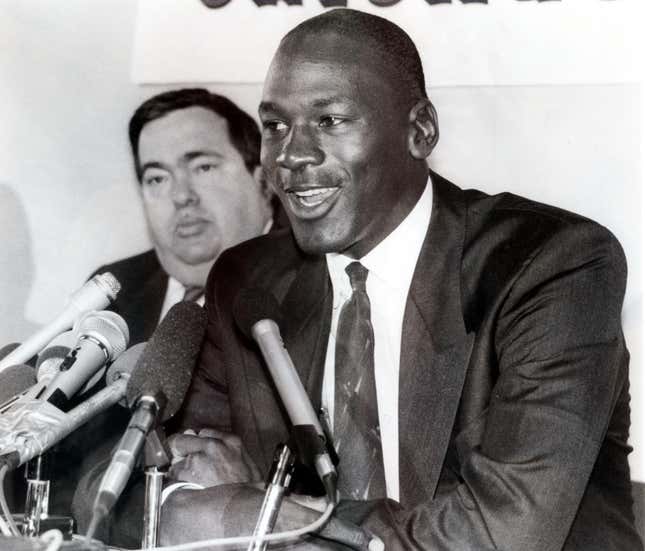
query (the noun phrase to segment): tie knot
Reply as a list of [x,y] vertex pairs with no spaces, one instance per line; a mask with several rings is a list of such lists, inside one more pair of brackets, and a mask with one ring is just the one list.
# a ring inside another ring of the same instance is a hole
[[185,287],[185,291],[184,295],[183,300],[193,302],[200,298],[203,294],[204,288],[200,286],[189,286]]
[[365,290],[365,286],[368,273],[368,269],[359,262],[356,261],[349,264],[345,269],[345,270],[349,277],[352,290]]

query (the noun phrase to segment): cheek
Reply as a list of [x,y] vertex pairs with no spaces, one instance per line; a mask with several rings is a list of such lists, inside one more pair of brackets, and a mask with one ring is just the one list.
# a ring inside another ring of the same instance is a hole
[[260,160],[262,167],[266,170],[274,170],[276,162],[275,161],[279,153],[280,148],[279,144],[270,143],[263,141],[261,145]]
[[156,236],[160,237],[171,232],[173,208],[169,206],[163,201],[144,202],[144,210],[148,224],[150,228]]
[[244,233],[254,231],[260,216],[258,198],[249,190],[240,190],[238,186],[250,184],[244,182],[232,183],[227,190],[221,190],[216,194],[211,194],[206,201],[202,200],[202,208],[208,211],[210,219],[219,230],[228,234]]

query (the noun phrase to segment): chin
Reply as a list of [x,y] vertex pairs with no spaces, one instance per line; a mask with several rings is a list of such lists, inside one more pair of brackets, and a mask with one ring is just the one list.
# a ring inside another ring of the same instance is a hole
[[208,263],[213,263],[219,255],[221,251],[218,249],[210,249],[208,250],[190,250],[177,252],[176,255],[183,263],[193,266]]
[[346,240],[318,234],[312,234],[309,232],[299,232],[294,230],[295,239],[300,249],[307,254],[319,256],[329,253],[338,253],[344,251],[348,246]]

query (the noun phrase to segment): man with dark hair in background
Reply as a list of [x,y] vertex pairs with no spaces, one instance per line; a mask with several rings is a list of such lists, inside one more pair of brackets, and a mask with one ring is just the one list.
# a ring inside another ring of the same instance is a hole
[[[274,223],[273,193],[262,183],[259,163],[260,132],[254,119],[227,98],[204,89],[179,89],[158,94],[145,101],[134,113],[129,124],[129,136],[142,204],[154,249],[99,268],[95,273],[112,272],[123,287],[111,308],[126,320],[130,333],[130,345],[148,340],[161,320],[173,305],[182,300],[193,300],[203,305],[203,290],[209,270],[222,251],[243,241],[267,232]],[[89,487],[100,476],[112,449],[124,431],[131,414],[126,408],[114,406],[76,433],[67,441],[61,467],[69,474],[57,483],[62,488],[53,494],[60,497],[74,488],[67,480],[74,461],[83,461],[82,473],[91,469],[80,484],[77,495],[80,499],[73,509],[82,531],[87,523]],[[116,533],[110,538],[115,544],[135,546],[139,544],[141,522],[123,523],[125,533]],[[131,491],[132,500],[123,499],[116,517],[140,517],[142,493]]]
[[212,264],[224,249],[266,232],[273,224],[271,200],[272,194],[262,183],[259,163],[260,133],[254,119],[226,98],[203,89],[182,89],[162,93],[147,100],[136,110],[129,123],[129,136],[142,203],[154,249],[100,268],[97,272],[110,271],[119,279],[123,288],[112,308],[128,322],[131,345],[147,340],[170,307],[185,297],[204,303],[202,291]]
[[[419,55],[406,33],[385,19],[352,10],[332,10],[302,23],[283,38],[270,66],[260,107],[263,169],[287,211],[293,231],[261,237],[223,253],[210,275],[205,298],[209,324],[201,361],[185,406],[185,425],[197,430],[210,426],[211,438],[177,434],[171,447],[181,460],[172,469],[176,478],[209,486],[201,491],[178,491],[170,496],[161,519],[166,543],[251,532],[261,499],[249,458],[266,473],[276,443],[288,439],[289,422],[257,347],[235,327],[232,310],[238,291],[257,286],[275,296],[283,311],[285,344],[315,407],[322,407],[339,453],[339,505],[334,515],[382,538],[386,549],[543,551],[570,550],[641,550],[632,512],[627,444],[629,424],[628,357],[619,320],[627,271],[621,247],[609,231],[586,218],[507,193],[491,196],[475,190],[464,191],[427,168],[426,161],[438,140],[437,116],[427,94]],[[312,521],[318,514],[290,500],[283,504],[276,531]],[[338,549],[337,544],[311,537],[303,546]]]

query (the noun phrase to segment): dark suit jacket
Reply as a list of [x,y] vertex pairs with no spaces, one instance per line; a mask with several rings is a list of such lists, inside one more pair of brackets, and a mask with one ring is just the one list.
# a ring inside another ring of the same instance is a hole
[[122,316],[128,325],[130,333],[130,346],[148,340],[158,325],[168,283],[168,277],[162,268],[154,250],[150,250],[143,253],[100,267],[91,275],[107,272],[111,272],[121,284],[121,289],[110,309]]
[[[354,519],[383,538],[387,549],[459,550],[642,550],[633,525],[627,442],[629,423],[628,358],[619,321],[626,277],[625,259],[619,244],[607,230],[585,218],[509,194],[489,196],[477,191],[463,191],[434,174],[434,201],[431,222],[414,275],[405,312],[401,351],[399,417],[400,505],[389,500],[373,503]],[[288,436],[288,421],[257,348],[234,327],[231,310],[239,288],[264,287],[280,301],[285,319],[281,334],[314,404],[319,403],[322,374],[331,316],[332,290],[324,259],[304,256],[288,232],[255,239],[223,253],[211,273],[205,294],[209,323],[202,358],[184,409],[184,426],[213,426],[236,432],[260,467],[268,470],[275,444]]]

